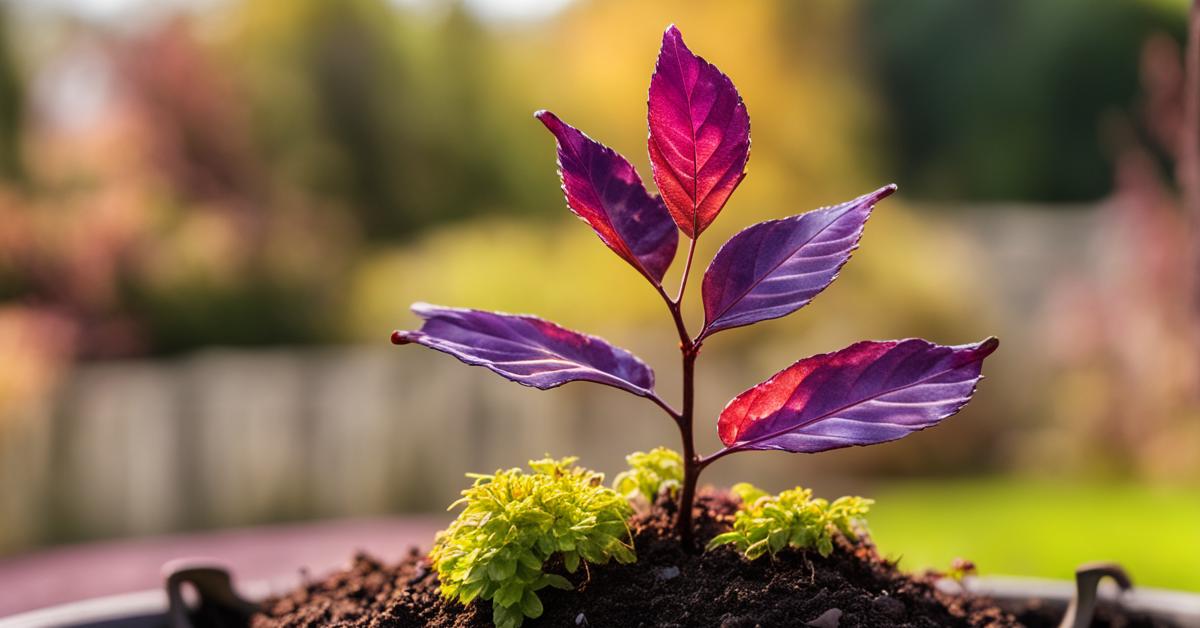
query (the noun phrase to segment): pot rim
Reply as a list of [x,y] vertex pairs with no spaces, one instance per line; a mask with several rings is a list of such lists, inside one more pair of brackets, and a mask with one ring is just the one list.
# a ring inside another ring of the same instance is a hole
[[[1103,581],[1098,588],[1099,598],[1128,610],[1171,620],[1184,625],[1200,625],[1200,593],[1188,591],[1136,586],[1124,592],[1112,581]],[[1076,582],[1045,578],[1014,576],[967,577],[960,586],[970,592],[990,597],[1000,602],[1018,603],[1035,598],[1068,605],[1076,595],[1077,587]],[[943,580],[939,585],[953,592],[958,584],[953,581]]]
[[30,628],[46,626],[58,626],[63,627],[91,623],[137,619],[160,619],[165,622],[168,603],[166,592],[157,588],[129,593],[98,597],[46,607],[21,613],[0,619],[0,628]]
[[[69,626],[109,621],[139,619],[144,621],[146,626],[165,626],[167,621],[168,597],[163,589],[154,589],[87,599],[25,612],[0,619],[0,628],[30,628],[50,625]],[[1000,602],[1021,603],[1035,598],[1067,605],[1075,594],[1075,583],[1065,580],[1016,576],[967,577],[961,584],[952,580],[944,580],[939,584],[950,593],[965,589],[972,593],[986,595]],[[1124,608],[1174,620],[1184,625],[1200,625],[1200,593],[1140,586],[1124,593],[1107,581],[1100,586],[1100,598],[1118,603]],[[241,583],[239,589],[264,594],[251,596],[256,599],[265,596],[267,588],[260,583]]]

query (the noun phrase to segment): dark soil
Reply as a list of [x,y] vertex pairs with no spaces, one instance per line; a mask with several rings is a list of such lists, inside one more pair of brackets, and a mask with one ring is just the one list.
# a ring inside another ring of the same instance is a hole
[[[577,591],[540,590],[545,610],[541,619],[525,621],[525,627],[699,627],[744,628],[806,625],[830,628],[893,626],[933,627],[948,626],[1057,626],[1062,610],[1029,608],[1015,618],[988,600],[974,596],[942,593],[934,586],[934,576],[909,576],[897,570],[895,563],[882,558],[868,540],[854,545],[843,539],[827,559],[813,552],[786,550],[774,558],[748,562],[728,546],[696,555],[683,552],[671,529],[674,507],[662,500],[651,512],[637,516],[632,522],[638,561],[631,565],[594,565],[568,576],[577,586]],[[438,578],[425,558],[415,550],[397,565],[384,565],[365,555],[356,556],[352,566],[265,604],[265,611],[252,619],[253,627],[312,626],[479,628],[491,626],[491,602],[477,601],[465,607],[438,594]],[[702,542],[727,529],[737,503],[725,493],[701,493],[696,512],[699,537]],[[1097,626],[1149,626],[1154,624],[1102,621]]]

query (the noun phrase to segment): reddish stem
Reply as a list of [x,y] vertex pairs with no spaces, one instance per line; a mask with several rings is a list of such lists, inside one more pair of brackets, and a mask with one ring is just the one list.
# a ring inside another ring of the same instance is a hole
[[679,498],[676,528],[684,547],[690,551],[696,550],[693,526],[693,507],[699,474],[705,465],[700,459],[695,450],[693,427],[694,423],[695,364],[700,348],[700,343],[692,340],[688,332],[682,313],[681,303],[695,253],[696,243],[694,238],[690,244],[686,262],[676,298],[672,300],[660,286],[658,290],[670,311],[679,336],[682,364],[682,409],[677,413],[669,412],[675,420],[679,428],[683,446],[684,478]]
[[700,471],[703,467],[695,451],[693,430],[694,406],[694,368],[699,349],[699,345],[693,345],[689,342],[682,348],[683,380],[683,407],[678,423],[683,443],[684,477],[678,506],[677,531],[686,550],[695,550],[695,545],[692,519],[696,487]]

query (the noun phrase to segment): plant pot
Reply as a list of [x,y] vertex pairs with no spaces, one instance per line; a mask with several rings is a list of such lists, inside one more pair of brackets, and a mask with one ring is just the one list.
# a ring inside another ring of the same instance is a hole
[[[71,603],[0,619],[0,628],[57,626],[75,628],[182,628],[186,626],[200,628],[221,625],[211,619],[185,614],[187,624],[172,618],[169,590],[150,590]],[[1006,610],[1018,615],[1039,609],[1047,614],[1062,617],[1075,595],[1077,584],[1070,581],[1012,577],[969,578],[961,585],[972,592],[989,596]],[[1134,588],[1122,592],[1117,587],[1101,586],[1099,592],[1100,600],[1114,608],[1170,625],[1186,627],[1200,626],[1200,594],[1147,588]],[[176,574],[196,570],[197,564],[176,567]],[[942,586],[953,592],[960,584],[947,581]],[[180,599],[193,609],[198,601]],[[200,569],[213,570],[213,566],[204,564]],[[207,589],[202,589],[201,596],[211,594]],[[218,604],[214,599],[208,599],[208,605]],[[178,587],[174,582],[167,587]]]
[[[687,552],[674,533],[674,502],[666,498],[629,520],[639,560],[633,564],[597,564],[570,574],[552,560],[545,569],[570,577],[573,591],[539,591],[546,608],[542,619],[527,626],[672,625],[688,626],[867,625],[1013,625],[1013,617],[1027,626],[1083,628],[1095,612],[1102,626],[1200,626],[1200,595],[1134,588],[1121,568],[1111,564],[1084,565],[1073,582],[1012,578],[967,578],[961,581],[903,574],[864,537],[854,542],[841,536],[828,557],[814,551],[784,550],[774,557],[748,561],[728,545],[702,553]],[[246,625],[257,611],[263,625],[280,626],[382,617],[389,626],[489,626],[492,604],[478,600],[466,607],[440,596],[436,576],[424,555],[412,548],[398,563],[384,564],[359,554],[348,569],[336,570],[272,600],[264,600],[268,588],[252,581],[237,587],[261,603],[250,602],[237,594],[228,570],[219,564],[193,560],[167,563],[165,590],[91,599],[0,620],[0,626],[117,626],[185,628]],[[699,496],[695,530],[704,541],[728,529],[728,517],[738,504],[726,493],[708,490]]]

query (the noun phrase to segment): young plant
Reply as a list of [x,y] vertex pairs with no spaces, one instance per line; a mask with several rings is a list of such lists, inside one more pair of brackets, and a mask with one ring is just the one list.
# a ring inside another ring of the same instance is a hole
[[603,475],[575,466],[575,457],[558,460],[546,459],[530,462],[531,474],[515,468],[488,475],[468,475],[476,480],[450,508],[465,507],[448,529],[439,533],[430,557],[438,573],[442,594],[466,604],[477,598],[493,601],[493,621],[497,628],[514,628],[522,624],[525,617],[536,618],[542,614],[542,604],[536,591],[548,586],[566,589],[574,588],[562,575],[543,573],[544,564],[557,554],[568,572],[575,573],[582,560],[601,565],[613,559],[625,564],[635,560],[627,520],[633,511],[626,498],[603,485]]
[[[918,339],[860,342],[838,351],[802,359],[731,400],[716,422],[724,448],[704,457],[696,452],[693,433],[696,362],[705,341],[715,333],[780,317],[802,308],[833,281],[856,248],[875,204],[896,191],[892,184],[844,203],[750,226],[721,246],[700,283],[705,323],[692,336],[681,310],[698,240],[744,178],[751,143],[746,106],[728,76],[687,48],[677,27],[667,28],[648,92],[649,157],[660,197],[649,193],[630,161],[544,110],[534,114],[556,138],[558,167],[568,207],[594,230],[604,244],[641,274],[662,298],[677,330],[681,350],[682,402],[678,410],[655,393],[653,371],[634,355],[595,337],[568,330],[535,317],[417,304],[412,308],[425,321],[419,331],[394,331],[394,344],[422,344],[530,387],[548,389],[573,381],[592,381],[627,391],[659,406],[679,427],[684,465],[676,530],[686,546],[693,547],[693,505],[699,473],[710,464],[730,454],[754,450],[778,450],[805,453],[888,442],[932,426],[959,411],[970,400],[981,377],[982,361],[998,347],[996,338],[961,346],[942,346]],[[689,241],[679,286],[673,297],[661,285],[676,253],[680,231]]]
[[767,553],[773,556],[786,547],[801,549],[815,549],[824,557],[832,552],[834,535],[840,534],[853,541],[858,541],[856,527],[864,523],[863,519],[873,501],[859,497],[841,497],[831,503],[824,499],[812,497],[812,491],[798,487],[773,496],[747,483],[734,485],[732,491],[742,499],[742,506],[736,514],[732,531],[714,537],[708,544],[708,549],[731,543],[751,561]]
[[682,483],[684,466],[682,456],[676,451],[663,447],[659,447],[647,452],[635,452],[625,457],[630,469],[617,475],[612,486],[615,490],[630,499],[639,495],[649,504],[653,504],[662,490],[666,488],[673,497]]

